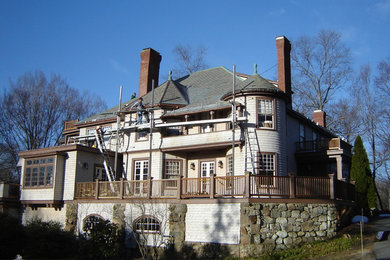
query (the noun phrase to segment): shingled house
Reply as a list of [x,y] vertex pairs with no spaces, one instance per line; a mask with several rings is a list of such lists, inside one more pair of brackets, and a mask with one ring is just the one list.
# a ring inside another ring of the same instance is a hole
[[[158,84],[161,55],[150,47],[141,52],[139,95],[143,100],[143,122],[137,125],[137,109],[133,107],[139,98],[134,98],[113,108],[81,121],[65,122],[64,145],[21,152],[23,166],[21,185],[21,202],[25,207],[22,220],[26,221],[34,217],[59,221],[67,227],[81,231],[84,222],[94,216],[117,221],[118,215],[122,216],[122,224],[133,231],[159,235],[172,237],[175,244],[203,242],[225,243],[234,245],[257,243],[253,239],[257,234],[248,231],[248,219],[252,219],[251,225],[272,225],[260,221],[260,214],[250,213],[243,209],[256,203],[266,209],[269,202],[284,205],[290,203],[307,203],[314,206],[304,207],[294,206],[300,220],[304,210],[321,207],[321,215],[329,216],[336,203],[354,200],[349,191],[352,187],[347,183],[352,147],[326,128],[325,111],[313,111],[313,121],[292,110],[292,98],[290,70],[290,42],[284,36],[276,38],[278,73],[278,81],[267,80],[258,74],[256,66],[252,75],[242,74],[220,67],[203,70],[175,80],[170,77],[165,83]],[[310,232],[325,231],[312,237],[333,236],[338,219],[326,217],[326,230],[315,226]],[[258,231],[261,239],[274,239]],[[257,214],[258,222],[249,217]],[[284,240],[279,245],[289,246]],[[273,247],[278,245],[275,237]]]

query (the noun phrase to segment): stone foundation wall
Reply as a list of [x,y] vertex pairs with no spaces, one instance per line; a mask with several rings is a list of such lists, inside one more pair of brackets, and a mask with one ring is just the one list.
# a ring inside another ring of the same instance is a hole
[[186,224],[185,222],[187,210],[187,205],[185,204],[171,204],[169,207],[169,226],[170,234],[172,237],[172,241],[174,244],[175,248],[177,251],[181,251],[183,247],[183,245],[185,241],[185,230]]
[[268,203],[241,203],[241,243],[242,247],[240,255],[256,255],[276,249],[280,249],[289,248],[300,244],[317,240],[322,240],[335,236],[338,223],[338,214],[335,204],[316,204],[294,203],[282,203],[278,204]]
[[[125,228],[129,228],[133,220],[141,214],[155,215],[162,221],[162,225],[167,227],[162,233],[166,239],[168,235],[176,252],[191,255],[220,257],[233,255],[238,257],[257,256],[273,250],[293,247],[303,243],[326,239],[335,236],[337,229],[347,220],[353,205],[331,203],[327,204],[301,203],[245,203],[233,204],[234,208],[239,208],[237,213],[229,215],[227,209],[231,209],[232,205],[221,203],[217,204],[218,212],[224,216],[229,216],[229,224],[238,223],[237,230],[231,230],[220,223],[213,213],[211,218],[209,212],[202,212],[209,210],[213,204],[197,204],[197,208],[203,209],[197,214],[192,214],[189,218],[189,213],[194,206],[189,204],[177,204],[173,203],[153,205],[156,211],[149,209],[143,213],[138,211],[129,204],[101,203],[84,204],[74,203],[68,203],[60,212],[53,209],[40,209],[32,211],[30,208],[26,208],[24,214],[24,221],[35,217],[39,217],[44,220],[56,220],[65,224],[64,228],[73,232],[81,231],[81,225],[84,217],[91,214],[98,214]],[[227,236],[239,236],[235,243],[212,243],[201,238],[209,234],[211,230],[223,229]],[[199,232],[199,241],[188,242],[186,238],[189,227]],[[197,222],[207,216],[207,223],[197,228]],[[164,216],[158,214],[155,212],[165,212]],[[209,227],[211,223],[215,224]]]

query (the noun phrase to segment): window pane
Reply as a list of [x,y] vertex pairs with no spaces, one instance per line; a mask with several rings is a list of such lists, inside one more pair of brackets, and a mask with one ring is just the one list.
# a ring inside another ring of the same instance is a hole
[[46,169],[47,173],[46,171],[46,185],[52,185],[53,179],[53,166],[47,166]]
[[45,172],[45,167],[40,167],[39,170],[39,185],[44,185],[45,183],[44,184]]
[[31,180],[31,168],[27,168],[26,170],[25,177],[25,186],[30,186],[31,182],[30,184]]
[[141,162],[139,161],[138,160],[135,164],[135,180],[140,180],[141,166]]
[[165,168],[165,177],[168,179],[176,178],[180,176],[180,162],[178,161],[166,161]]
[[147,180],[148,178],[148,161],[144,161],[143,174],[143,180]]
[[260,99],[259,101],[258,99],[258,123],[260,127],[265,127],[272,128],[273,126],[273,100],[264,99]]
[[48,158],[39,158],[28,160],[26,161],[25,176],[25,186],[39,186],[52,185],[54,173],[54,165],[55,157],[50,157]]
[[260,157],[260,174],[265,175],[274,175],[274,155],[272,154],[261,154]]
[[156,233],[160,231],[160,221],[152,217],[142,217],[135,221],[134,226],[135,231],[139,233],[144,233],[142,232],[149,233]]
[[38,182],[38,168],[33,168],[32,171],[32,180],[31,185],[33,186],[37,186]]
[[228,176],[232,176],[233,170],[233,161],[232,156],[229,156],[227,159],[227,174]]

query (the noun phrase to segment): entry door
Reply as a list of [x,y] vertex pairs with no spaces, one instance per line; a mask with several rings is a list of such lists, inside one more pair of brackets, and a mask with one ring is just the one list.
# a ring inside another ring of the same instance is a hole
[[135,186],[134,192],[139,195],[143,195],[140,193],[147,193],[147,183],[146,183],[148,176],[149,161],[147,160],[140,160],[134,162],[134,180],[136,181],[134,184],[134,188]]
[[[201,162],[201,177],[203,178],[210,177],[210,174],[214,174],[215,172],[215,163],[212,161],[208,161],[210,162]],[[201,193],[209,193],[209,188],[210,180],[208,179],[202,179],[201,182]]]

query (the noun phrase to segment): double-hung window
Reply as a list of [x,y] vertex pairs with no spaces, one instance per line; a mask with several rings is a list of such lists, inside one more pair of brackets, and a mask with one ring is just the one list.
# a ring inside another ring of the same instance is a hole
[[28,159],[26,160],[24,176],[24,187],[51,187],[53,184],[54,173],[55,157],[45,157],[47,158],[42,158]]
[[258,99],[257,102],[257,114],[258,116],[257,121],[258,127],[265,128],[269,128],[274,129],[274,100],[272,99]]

